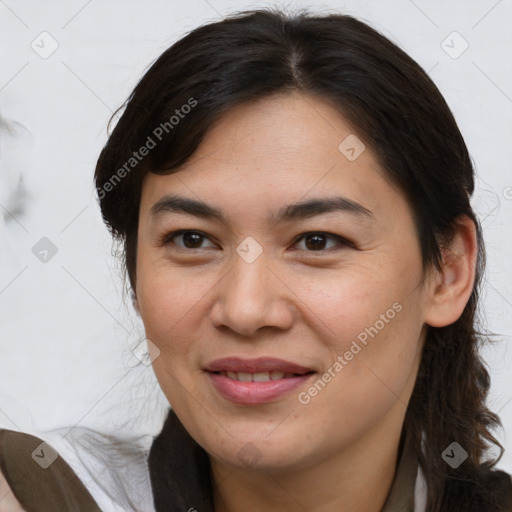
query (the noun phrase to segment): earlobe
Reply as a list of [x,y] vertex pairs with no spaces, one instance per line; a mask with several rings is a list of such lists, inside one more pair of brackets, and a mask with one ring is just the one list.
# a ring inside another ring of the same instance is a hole
[[433,327],[443,327],[454,323],[461,316],[473,290],[478,250],[478,244],[476,227],[473,221],[467,216],[462,216],[456,223],[455,230],[450,245],[442,250],[442,271],[436,271],[429,291],[428,304],[424,322]]

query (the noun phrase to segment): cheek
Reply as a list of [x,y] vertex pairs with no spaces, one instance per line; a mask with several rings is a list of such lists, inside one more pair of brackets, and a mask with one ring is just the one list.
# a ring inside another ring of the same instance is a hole
[[186,350],[191,344],[186,342],[191,339],[186,333],[192,326],[190,321],[200,306],[201,300],[204,300],[209,288],[204,281],[184,277],[178,272],[169,273],[165,274],[154,270],[142,279],[138,291],[140,311],[147,337],[160,347],[161,351],[177,353]]
[[169,264],[156,257],[155,252],[150,248],[140,246],[137,258],[137,294],[141,318],[144,324],[146,337],[156,344],[162,353],[179,348],[174,344],[163,344],[164,339],[175,339],[175,331],[181,327],[180,321],[192,307],[195,295],[193,287],[197,284],[196,280],[184,279],[178,268],[169,268]]
[[[331,321],[337,327],[336,336],[326,337],[323,341],[329,354],[321,375],[300,393],[297,399],[304,407],[300,409],[304,421],[313,428],[317,418],[323,418],[323,428],[347,442],[390,414],[397,414],[405,410],[411,391],[419,355],[421,326],[415,306],[403,296],[382,294],[370,296],[354,295],[352,301],[339,297],[342,306],[341,315],[332,310]],[[394,297],[400,299],[393,302]]]
[[172,406],[182,410],[188,409],[195,401],[190,401],[189,392],[196,397],[197,375],[198,344],[192,341],[199,339],[198,328],[201,303],[211,286],[202,279],[191,278],[187,273],[186,277],[178,268],[170,270],[158,265],[146,268],[142,263],[137,286],[140,310],[146,337],[154,343],[160,351],[158,357],[152,361],[153,370],[163,392]]
[[[371,273],[360,268],[351,272],[340,272],[338,280],[329,279],[310,281],[304,289],[304,311],[310,310],[314,312],[315,324],[324,326],[318,336],[327,351],[329,360],[322,371],[330,373],[325,377],[329,382],[324,393],[322,385],[317,386],[317,391],[311,390],[313,396],[304,396],[304,402],[313,397],[319,406],[336,402],[349,410],[359,411],[362,417],[371,416],[380,406],[384,409],[401,394],[415,366],[415,360],[418,354],[422,323],[421,314],[421,292],[416,286],[418,276],[390,266],[387,272]],[[317,392],[320,388],[323,398],[316,400]]]
[[316,323],[324,327],[326,333],[334,346],[342,350],[349,341],[358,338],[362,341],[369,336],[368,329],[376,325],[378,331],[390,330],[390,325],[400,323],[404,315],[397,311],[403,309],[405,302],[411,303],[412,298],[410,291],[413,287],[412,283],[407,282],[394,271],[384,271],[354,266],[323,274],[318,273],[298,278],[294,289],[303,305],[303,311],[310,311],[311,319],[316,318]]

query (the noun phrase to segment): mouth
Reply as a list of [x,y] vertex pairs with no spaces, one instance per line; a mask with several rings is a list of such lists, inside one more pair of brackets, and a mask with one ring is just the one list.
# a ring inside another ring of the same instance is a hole
[[242,382],[266,382],[278,380],[300,376],[306,374],[299,374],[287,372],[287,373],[280,371],[250,373],[244,372],[221,371],[219,372],[211,372],[216,374],[221,375],[230,379],[235,380]]
[[284,360],[272,358],[244,359],[236,357],[230,357],[216,360],[208,364],[204,369],[218,394],[225,399],[238,404],[253,405],[275,401],[302,385],[316,372],[309,368]]

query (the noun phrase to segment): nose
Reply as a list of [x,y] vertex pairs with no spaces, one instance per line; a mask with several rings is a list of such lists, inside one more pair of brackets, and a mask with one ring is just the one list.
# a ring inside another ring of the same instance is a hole
[[212,323],[217,328],[224,329],[228,328],[243,337],[254,337],[258,331],[264,327],[286,330],[292,326],[294,314],[293,293],[278,273],[269,266],[268,259],[263,252],[252,264],[236,254],[231,269],[218,285],[216,300],[211,312]]

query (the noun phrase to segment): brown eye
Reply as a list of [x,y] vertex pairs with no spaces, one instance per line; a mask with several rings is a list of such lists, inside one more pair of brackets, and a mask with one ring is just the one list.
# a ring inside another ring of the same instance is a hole
[[[308,252],[321,251],[326,248],[326,244],[329,239],[335,241],[338,245],[345,246],[349,246],[351,245],[348,241],[337,235],[331,233],[317,232],[311,233],[306,233],[302,235],[295,243],[297,243],[304,240],[306,249]],[[329,249],[333,247],[327,247]]]
[[[200,232],[188,230],[181,230],[170,233],[164,237],[163,242],[166,245],[170,244],[174,244],[186,249],[195,249],[204,248],[200,246],[204,240],[207,239],[206,235]],[[175,239],[179,239],[181,236],[182,242],[180,243],[173,242]]]
[[[310,232],[302,235],[295,241],[294,246],[303,240],[306,248],[299,248],[308,252],[325,252],[326,249],[336,249],[336,243],[339,248],[344,247],[353,247],[352,243],[342,237],[331,233],[319,232]],[[208,246],[202,246],[203,241],[210,239],[204,233],[190,230],[178,230],[165,235],[162,239],[163,245],[175,245],[181,248],[190,250],[208,248]],[[334,246],[328,246],[329,241],[334,242]],[[210,247],[216,247],[213,243]],[[181,239],[181,242],[175,241]]]

